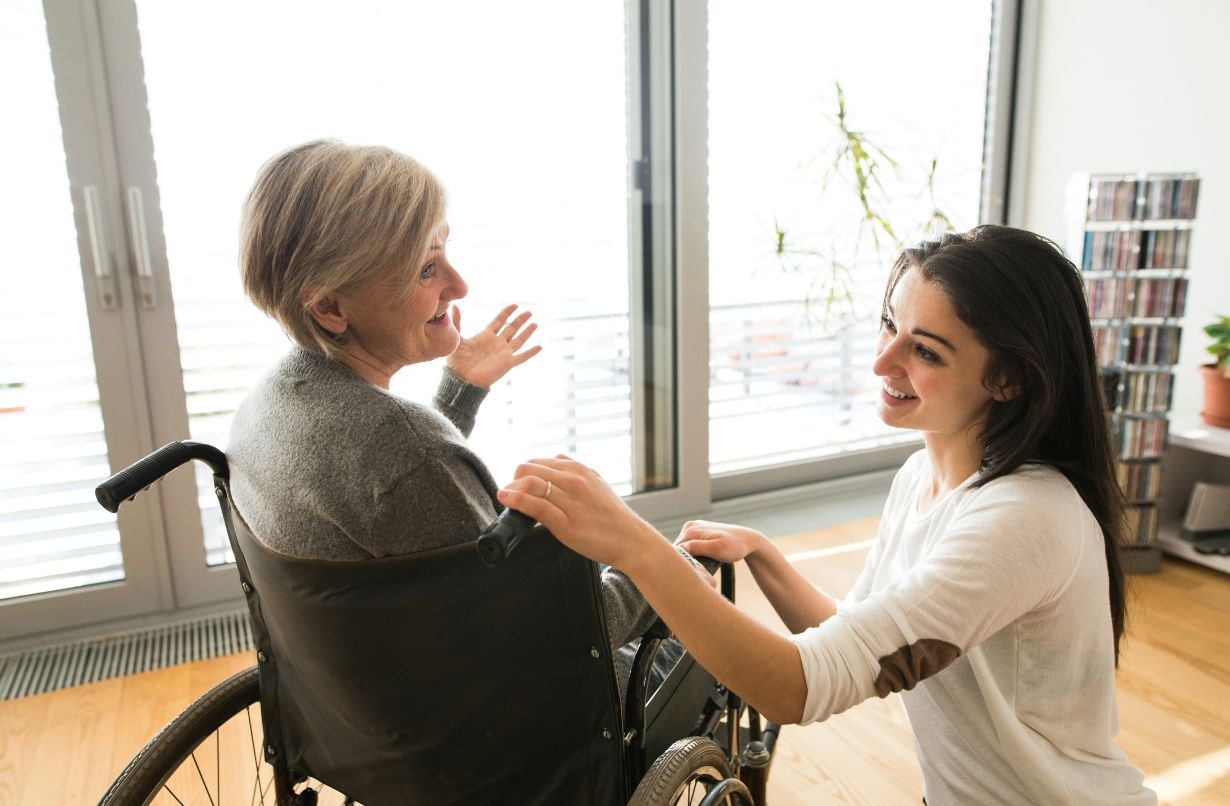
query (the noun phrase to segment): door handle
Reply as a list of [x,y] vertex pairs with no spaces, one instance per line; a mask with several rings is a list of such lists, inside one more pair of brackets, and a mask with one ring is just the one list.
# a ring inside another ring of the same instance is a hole
[[103,310],[114,310],[119,308],[119,296],[117,292],[116,279],[111,264],[111,257],[105,242],[105,230],[97,186],[90,185],[83,187],[83,196],[99,303]]
[[130,186],[126,193],[127,210],[137,286],[141,306],[146,309],[156,308],[158,304],[155,278],[151,259],[145,218],[142,192],[139,187]]

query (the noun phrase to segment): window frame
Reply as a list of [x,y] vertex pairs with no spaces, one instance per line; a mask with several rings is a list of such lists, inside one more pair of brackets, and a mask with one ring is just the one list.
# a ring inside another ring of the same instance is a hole
[[642,101],[670,118],[657,122],[657,138],[649,159],[670,168],[656,173],[659,209],[671,198],[668,221],[659,220],[663,230],[669,231],[670,256],[659,265],[671,265],[674,278],[663,278],[673,297],[674,323],[658,323],[659,338],[668,337],[673,341],[673,427],[675,487],[628,496],[630,506],[649,521],[707,510],[712,500],[708,464],[708,326],[707,120],[706,107],[707,65],[707,10],[704,2],[689,1],[664,3],[630,0],[644,11],[628,15],[649,26],[652,33],[641,38],[652,48],[647,56],[663,81],[650,89],[658,94]]

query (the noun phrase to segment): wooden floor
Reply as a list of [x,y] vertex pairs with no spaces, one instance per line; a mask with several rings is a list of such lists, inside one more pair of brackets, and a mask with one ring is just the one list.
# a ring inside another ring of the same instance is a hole
[[[1119,676],[1120,745],[1167,804],[1230,804],[1230,577],[1169,558],[1160,574],[1131,578],[1133,611]],[[0,804],[95,804],[117,771],[161,725],[214,683],[251,663],[251,657],[235,655],[0,703]],[[897,698],[871,701],[819,725],[784,728],[769,783],[773,805],[829,803],[918,804],[922,783],[907,723]],[[777,543],[806,574],[831,593],[843,594],[861,567],[876,521],[870,520],[782,539]],[[739,606],[781,628],[748,577],[740,574]]]

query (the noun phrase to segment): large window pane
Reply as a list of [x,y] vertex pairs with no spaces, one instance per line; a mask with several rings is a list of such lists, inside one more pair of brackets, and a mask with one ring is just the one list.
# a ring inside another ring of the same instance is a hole
[[[878,385],[871,371],[878,305],[897,241],[917,240],[930,219],[963,230],[978,222],[992,3],[988,0],[949,0],[937,4],[892,0],[843,4],[776,0],[758,3],[709,3],[710,301],[711,305],[710,466],[717,473],[843,453],[914,438],[910,433],[888,430],[876,418],[872,404]],[[864,206],[858,180],[872,169]],[[838,85],[844,105],[846,136],[840,129]],[[858,146],[867,146],[867,160],[854,164]]]
[[[509,376],[488,398],[471,442],[501,480],[525,457],[567,451],[595,465],[618,487],[631,492],[628,289],[627,120],[624,12],[619,3],[579,4],[565,0],[462,2],[251,3],[228,0],[211,4],[208,14],[187,13],[177,3],[137,3],[155,151],[193,438],[224,444],[232,410],[260,372],[287,348],[285,339],[244,300],[238,287],[235,242],[240,203],[262,161],[284,147],[318,137],[390,145],[422,160],[450,190],[451,257],[471,286],[463,305],[463,332],[479,328],[507,301],[531,308],[540,324],[541,355]],[[394,392],[428,401],[440,372],[437,366],[409,368],[394,379]],[[211,525],[211,563],[225,557],[222,531]],[[202,502],[213,496],[202,471]]]
[[34,0],[0,3],[0,97],[4,97],[6,158],[0,173],[0,241],[4,248],[0,269],[7,290],[15,294],[0,314],[0,503],[0,600],[124,578],[116,520],[94,502],[93,487],[109,470],[65,160],[42,5]]

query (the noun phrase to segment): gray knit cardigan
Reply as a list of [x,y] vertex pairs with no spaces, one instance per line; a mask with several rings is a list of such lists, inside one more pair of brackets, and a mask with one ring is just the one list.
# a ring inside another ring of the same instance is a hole
[[[235,505],[256,536],[272,550],[298,558],[352,560],[408,554],[474,540],[503,507],[495,499],[498,486],[483,463],[466,445],[486,389],[470,384],[446,369],[434,399],[435,409],[400,398],[364,380],[337,362],[296,347],[259,381],[242,402],[233,421],[227,453],[231,469],[231,487]],[[601,581],[610,644],[613,650],[645,632],[655,616],[628,577],[613,569],[604,570]],[[616,654],[618,668],[627,664],[627,650]]]

